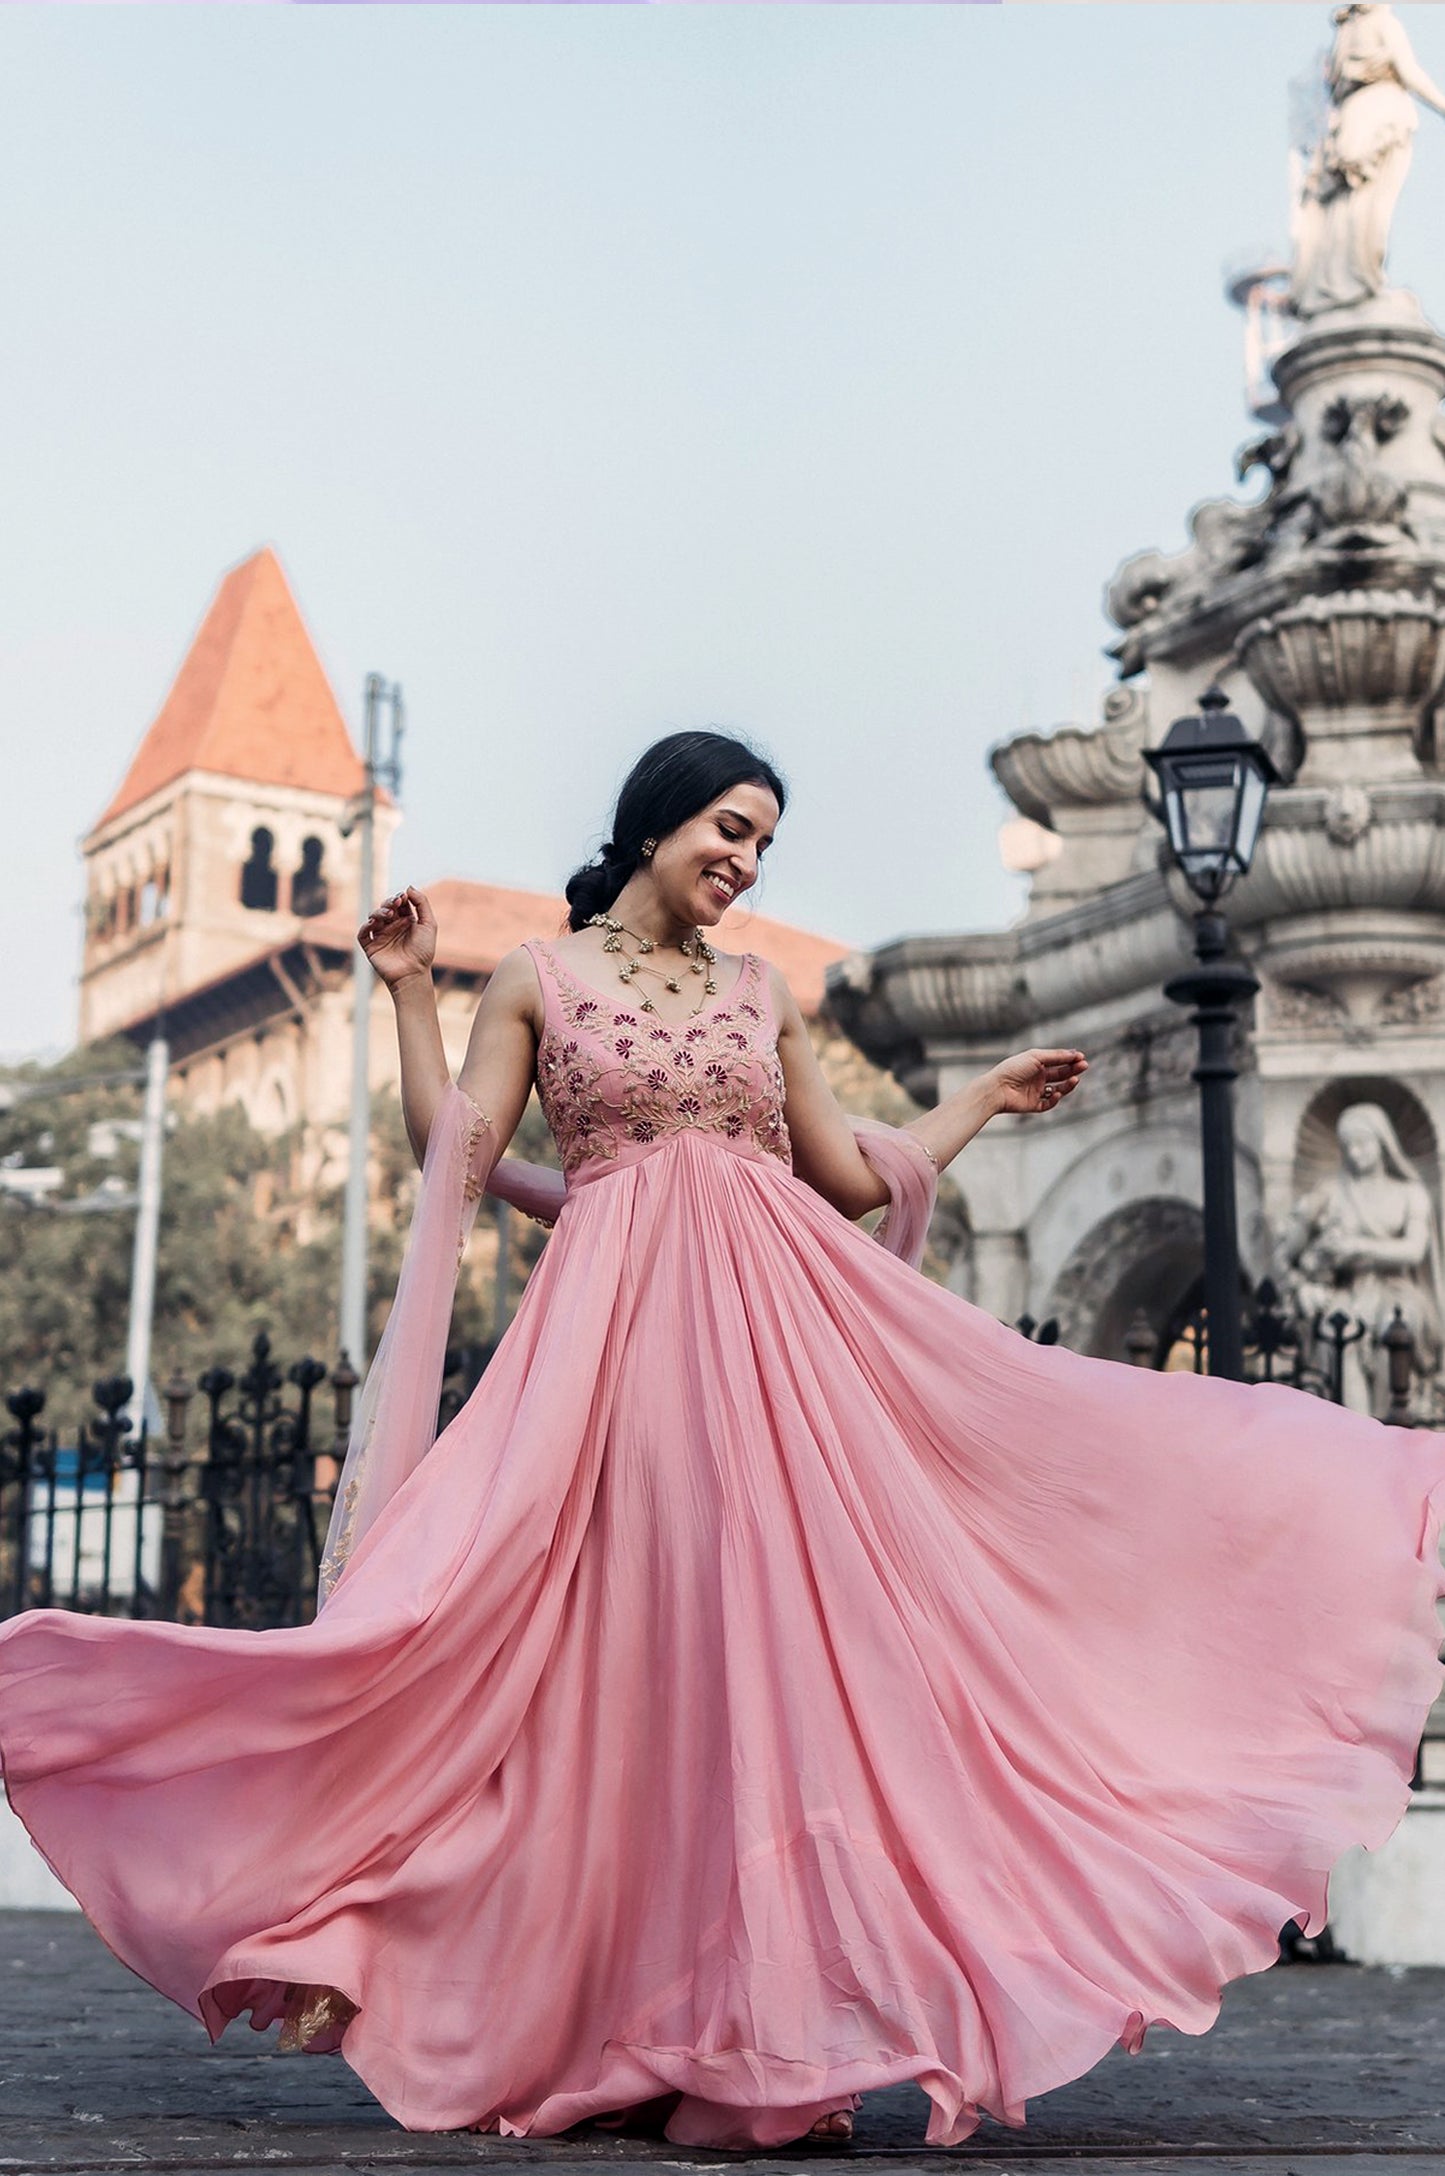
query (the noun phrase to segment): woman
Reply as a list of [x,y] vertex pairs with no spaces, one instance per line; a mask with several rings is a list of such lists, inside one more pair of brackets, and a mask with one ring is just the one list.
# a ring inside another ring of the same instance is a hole
[[[1277,1388],[1145,1372],[1030,1343],[911,1269],[933,1177],[995,1113],[1056,1109],[1084,1074],[1081,1052],[1037,1049],[1006,1060],[903,1129],[851,1127],[830,1099],[787,988],[756,956],[715,953],[705,933],[754,884],[786,799],[773,767],[724,735],[675,735],[647,752],[624,785],[608,847],[569,884],[569,932],[504,959],[484,995],[458,1088],[449,1082],[428,979],[436,926],[420,894],[390,899],[361,936],[397,1003],[406,1123],[425,1171],[406,1269],[343,1475],[315,1624],[256,1635],[33,1613],[0,1630],[0,1746],[19,1813],[118,1955],[218,2032],[239,2013],[346,2058],[402,2124],[549,2136],[587,2117],[721,2148],[846,2135],[861,2091],[916,2077],[933,2102],[928,2141],[951,2145],[1163,2021],[1202,2032],[1229,1977],[1268,1964],[1288,1918],[1321,1924],[1330,1863],[1395,1826],[1423,1719],[1437,1688],[1433,1500],[1445,1479],[1441,1444]],[[426,1449],[459,1238],[486,1182],[554,1212],[557,1225],[512,1326],[466,1410]],[[535,1074],[567,1175],[562,1198],[498,1162]],[[888,1201],[888,1247],[851,1221]]]

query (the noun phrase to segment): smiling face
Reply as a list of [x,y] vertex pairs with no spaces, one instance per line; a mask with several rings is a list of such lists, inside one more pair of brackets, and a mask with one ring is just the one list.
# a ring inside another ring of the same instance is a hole
[[693,817],[659,842],[648,868],[666,907],[680,922],[708,926],[715,924],[731,904],[756,882],[761,855],[768,847],[779,819],[778,802],[770,790],[759,783],[745,781],[729,788]]

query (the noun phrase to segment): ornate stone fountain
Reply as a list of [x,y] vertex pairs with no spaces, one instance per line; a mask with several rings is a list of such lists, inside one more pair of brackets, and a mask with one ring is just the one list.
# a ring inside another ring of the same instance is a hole
[[854,1040],[925,1101],[1023,1041],[1078,1043],[1094,1061],[1084,1086],[1054,1123],[1004,1120],[954,1168],[971,1235],[954,1271],[961,1288],[1001,1317],[1057,1315],[1068,1342],[1113,1355],[1142,1309],[1162,1364],[1191,1304],[1198,1273],[1198,1157],[1191,1032],[1160,991],[1187,956],[1188,899],[1161,862],[1161,833],[1146,810],[1144,752],[1214,679],[1281,769],[1251,875],[1230,897],[1230,925],[1263,985],[1240,1059],[1241,1234],[1248,1270],[1262,1274],[1297,1209],[1304,1170],[1300,1145],[1354,1100],[1384,1109],[1439,1211],[1439,1142],[1445,1131],[1445,491],[1445,343],[1412,295],[1387,285],[1384,248],[1419,103],[1445,109],[1387,6],[1342,10],[1330,62],[1331,112],[1297,206],[1292,335],[1274,363],[1273,427],[1240,450],[1238,475],[1264,479],[1258,497],[1209,501],[1194,509],[1185,551],[1133,555],[1107,585],[1119,676],[1096,723],[1013,737],[991,751],[991,766],[1023,820],[1042,834],[1025,918],[1008,932],[906,939],[833,970],[830,1000]]

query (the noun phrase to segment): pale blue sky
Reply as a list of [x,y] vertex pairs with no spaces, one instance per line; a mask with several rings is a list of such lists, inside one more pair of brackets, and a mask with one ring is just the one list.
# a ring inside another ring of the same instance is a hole
[[[983,762],[997,736],[1089,715],[1108,676],[1100,588],[1129,551],[1180,544],[1189,503],[1225,490],[1243,436],[1240,321],[1221,298],[1221,267],[1284,235],[1288,85],[1328,40],[1324,5],[1005,7],[5,8],[0,26],[8,121],[0,147],[6,440],[2,594],[7,836],[24,940],[5,947],[1,1049],[61,1047],[72,1033],[80,887],[75,841],[104,803],[157,707],[221,571],[264,541],[277,545],[349,717],[368,669],[403,681],[412,724],[395,873],[555,888],[596,841],[626,763],[658,731],[713,722],[758,736],[791,777],[795,796],[768,869],[766,911],[863,945],[915,930],[1003,925],[1021,903],[995,852],[1002,805]],[[1424,113],[1393,266],[1445,318],[1445,124]],[[1429,5],[1399,9],[1426,69],[1445,78],[1445,19]]]

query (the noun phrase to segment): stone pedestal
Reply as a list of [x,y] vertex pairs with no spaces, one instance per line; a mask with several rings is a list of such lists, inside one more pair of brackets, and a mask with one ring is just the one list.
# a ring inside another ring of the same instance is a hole
[[1419,1791],[1406,1817],[1392,1837],[1377,1852],[1351,1851],[1335,1870],[1330,1883],[1330,1926],[1350,1961],[1360,1965],[1445,1966],[1445,1788],[1437,1786]]

